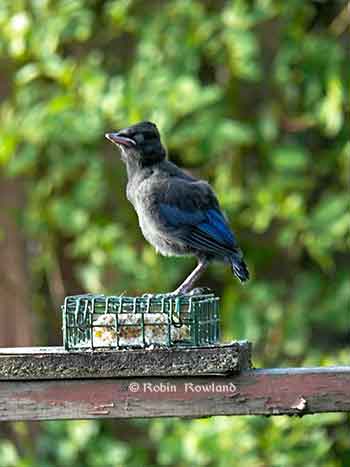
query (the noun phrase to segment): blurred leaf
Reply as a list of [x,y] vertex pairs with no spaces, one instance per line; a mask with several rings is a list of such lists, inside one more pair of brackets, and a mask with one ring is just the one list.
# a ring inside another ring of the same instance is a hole
[[296,170],[296,171],[305,169],[308,163],[309,157],[308,153],[303,147],[295,145],[286,145],[275,148],[271,155],[272,162],[276,169],[281,170]]

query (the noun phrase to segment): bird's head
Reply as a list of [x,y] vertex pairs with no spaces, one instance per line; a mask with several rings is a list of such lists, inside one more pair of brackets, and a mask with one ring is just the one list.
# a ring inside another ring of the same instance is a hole
[[115,132],[105,134],[106,138],[121,149],[122,159],[126,162],[137,162],[141,167],[149,166],[162,161],[166,156],[166,152],[161,142],[159,132],[155,124],[145,121]]

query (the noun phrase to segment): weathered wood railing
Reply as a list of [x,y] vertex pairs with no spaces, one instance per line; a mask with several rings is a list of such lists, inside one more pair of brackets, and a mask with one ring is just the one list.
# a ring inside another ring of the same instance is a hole
[[267,369],[253,369],[250,364],[251,352],[249,342],[237,342],[227,345],[206,348],[135,350],[108,352],[66,352],[61,347],[0,349],[0,420],[30,420],[61,419],[155,417],[167,416],[200,417],[215,415],[302,415],[325,412],[341,412],[350,411],[350,366],[339,367]]

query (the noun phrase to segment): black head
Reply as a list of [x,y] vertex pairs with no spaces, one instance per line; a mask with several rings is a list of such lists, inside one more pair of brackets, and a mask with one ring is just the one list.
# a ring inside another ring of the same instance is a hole
[[106,133],[105,135],[108,140],[120,147],[122,154],[122,158],[126,161],[131,158],[142,166],[148,166],[161,161],[166,158],[166,153],[165,149],[162,145],[159,132],[155,124],[145,121],[146,122],[141,122],[114,133]]

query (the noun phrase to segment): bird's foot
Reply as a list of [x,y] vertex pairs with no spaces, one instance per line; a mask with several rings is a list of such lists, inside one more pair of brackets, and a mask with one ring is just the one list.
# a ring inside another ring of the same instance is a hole
[[179,287],[179,288],[172,292],[162,293],[154,293],[156,294],[149,293],[145,293],[141,296],[144,298],[160,298],[164,297],[168,298],[173,297],[184,295],[205,295],[212,294],[213,292],[210,288],[206,287],[198,287],[191,290],[186,290]]
[[193,289],[187,294],[190,295],[205,295],[212,294],[213,292],[213,290],[208,287],[198,287]]
[[174,292],[169,292],[167,293],[157,293],[153,294],[149,293],[146,293],[142,295],[142,298],[157,298],[168,297],[172,297],[178,295],[180,295]]
[[212,294],[213,292],[210,288],[206,287],[195,287],[197,288],[189,289],[183,289],[179,288],[167,295],[171,296],[188,295],[192,296],[195,295],[205,295]]

